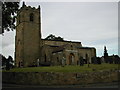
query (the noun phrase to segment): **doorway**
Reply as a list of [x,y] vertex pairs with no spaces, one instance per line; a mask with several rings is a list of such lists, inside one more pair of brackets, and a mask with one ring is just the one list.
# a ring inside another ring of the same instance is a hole
[[70,53],[69,58],[69,65],[73,65],[75,58],[74,54],[72,53]]

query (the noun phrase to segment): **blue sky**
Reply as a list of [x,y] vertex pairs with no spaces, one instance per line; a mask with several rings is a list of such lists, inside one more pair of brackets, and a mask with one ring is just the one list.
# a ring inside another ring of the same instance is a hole
[[[50,34],[54,34],[54,35],[63,37],[66,40],[73,41],[77,41],[81,42],[83,46],[91,47],[95,47],[97,52],[97,56],[102,56],[103,54],[104,46],[107,46],[108,51],[109,55],[116,54],[118,54],[118,3],[116,2],[26,2],[26,5],[30,5],[36,7],[39,5],[41,6],[41,12],[42,34],[42,38],[44,38],[48,36]],[[3,37],[0,35],[0,39],[2,37],[2,52],[7,58],[9,54],[10,55],[14,57],[14,45],[15,41],[14,39],[15,35],[15,31],[11,31],[9,32],[5,32]]]

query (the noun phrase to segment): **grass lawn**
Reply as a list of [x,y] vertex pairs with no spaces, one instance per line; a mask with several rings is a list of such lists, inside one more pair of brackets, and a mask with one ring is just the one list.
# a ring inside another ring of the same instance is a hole
[[4,70],[2,71],[5,72],[81,72],[90,71],[90,72],[102,70],[119,69],[118,68],[118,64],[103,64],[99,65],[95,64],[90,64],[88,68],[88,65],[86,64],[83,66],[67,66],[61,67],[63,66],[57,66],[43,67],[34,67],[20,68],[14,68],[8,71]]

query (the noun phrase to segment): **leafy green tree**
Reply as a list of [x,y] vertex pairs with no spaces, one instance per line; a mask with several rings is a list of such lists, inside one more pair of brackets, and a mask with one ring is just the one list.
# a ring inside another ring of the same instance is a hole
[[2,66],[5,66],[6,64],[6,59],[7,61],[6,57],[0,54],[0,57],[2,61]]
[[6,70],[11,70],[9,69],[13,67],[13,63],[14,63],[13,59],[10,55],[6,61]]
[[2,63],[2,67],[5,67],[6,70],[10,70],[9,69],[14,67],[14,62],[12,57],[10,56],[7,58],[4,56],[0,54],[0,59],[2,60],[0,60]]
[[44,39],[46,40],[51,40],[60,41],[64,41],[64,39],[59,36],[57,38],[55,35],[51,34]]
[[15,20],[17,12],[19,8],[19,2],[2,2],[2,32],[0,32],[0,34],[4,33],[4,29],[5,30],[9,31],[15,29]]
[[97,57],[97,64],[101,64],[101,58],[99,57]]

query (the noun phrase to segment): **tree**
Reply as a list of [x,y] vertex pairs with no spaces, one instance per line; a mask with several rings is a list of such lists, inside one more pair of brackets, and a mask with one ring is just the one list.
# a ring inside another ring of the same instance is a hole
[[101,64],[101,58],[99,57],[97,57],[97,64]]
[[13,68],[14,64],[13,66],[14,63],[13,58],[10,56],[7,58],[4,56],[0,54],[0,58],[2,63],[2,68],[3,66],[6,70],[10,70],[8,69]]
[[114,55],[114,63],[116,64],[120,64],[120,57],[118,55]]
[[107,64],[108,62],[108,55],[107,50],[105,45],[104,48],[104,59]]
[[13,68],[14,64],[13,58],[10,56],[9,55],[8,60],[10,63],[10,68]]
[[96,57],[92,57],[91,60],[93,64],[97,64],[97,58]]
[[13,64],[14,62],[12,57],[10,55],[6,61],[6,70],[10,70],[10,68],[13,68]]
[[4,33],[4,29],[5,30],[9,31],[15,29],[15,24],[16,14],[19,8],[19,2],[2,2],[2,32],[0,32],[0,34]]
[[51,34],[44,39],[46,40],[51,40],[60,41],[64,41],[64,39],[59,36],[57,38],[55,35]]
[[6,66],[6,59],[7,61],[6,57],[0,54],[0,57],[2,61],[0,62],[2,62],[2,66]]

